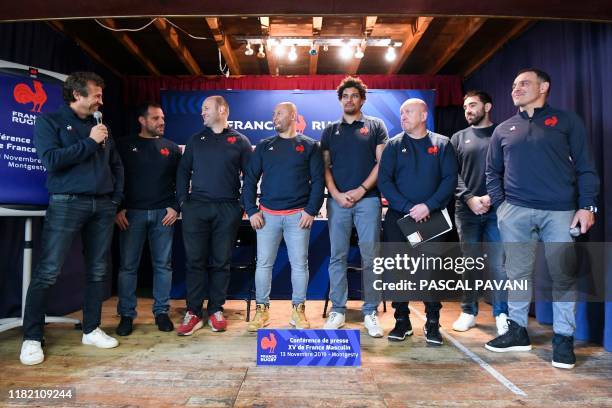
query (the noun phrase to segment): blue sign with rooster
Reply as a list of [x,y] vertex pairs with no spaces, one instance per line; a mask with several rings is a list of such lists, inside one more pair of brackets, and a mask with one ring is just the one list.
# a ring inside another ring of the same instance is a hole
[[38,157],[33,142],[34,127],[37,119],[43,113],[56,111],[63,103],[62,94],[62,80],[42,73],[35,69],[26,67],[21,68],[16,64],[9,64],[9,68],[4,68],[0,60],[0,119],[0,197],[0,205],[44,207],[48,202],[48,193],[45,185],[47,173],[45,168]]
[[360,335],[359,330],[317,330],[285,329],[260,329],[257,333],[257,365],[265,366],[361,366]]

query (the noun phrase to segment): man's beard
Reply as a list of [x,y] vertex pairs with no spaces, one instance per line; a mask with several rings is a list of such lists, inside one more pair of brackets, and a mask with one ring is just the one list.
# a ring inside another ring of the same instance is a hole
[[471,118],[467,119],[467,122],[472,126],[478,126],[484,120],[485,116],[485,115],[484,111],[480,111],[472,116]]

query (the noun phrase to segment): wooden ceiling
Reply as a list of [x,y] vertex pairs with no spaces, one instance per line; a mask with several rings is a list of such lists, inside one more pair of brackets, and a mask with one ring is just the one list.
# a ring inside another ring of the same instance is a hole
[[[551,0],[498,0],[491,2],[479,0],[410,0],[386,0],[382,2],[367,0],[309,0],[298,2],[279,0],[259,0],[255,2],[240,0],[207,1],[179,0],[149,0],[145,2],[114,0],[77,4],[72,0],[20,0],[3,4],[0,22],[43,20],[78,43],[92,58],[105,65],[118,75],[221,75],[220,65],[227,65],[231,75],[370,74],[452,74],[468,76],[510,40],[523,32],[533,23],[541,19],[567,19],[612,22],[612,9],[605,0],[585,0],[578,2]],[[309,47],[297,47],[297,61],[289,62],[286,56],[278,59],[267,49],[265,58],[256,58],[258,46],[252,56],[245,55],[246,42],[239,39],[246,36],[286,36],[359,38],[370,37],[387,37],[402,43],[395,61],[387,62],[384,57],[387,48],[367,46],[362,59],[340,60],[337,47],[320,48],[315,56],[308,55]],[[144,29],[137,31],[115,31],[143,27],[149,23]]]
[[[90,56],[106,66],[118,75],[221,75],[219,53],[222,66],[228,65],[230,75],[378,74],[454,74],[468,76],[506,43],[529,27],[533,20],[501,18],[466,17],[338,16],[323,17],[287,16],[245,17],[184,17],[110,18],[46,21],[50,26],[76,41]],[[393,62],[385,61],[386,47],[365,47],[363,59],[351,58],[343,61],[339,56],[339,47],[330,46],[327,51],[319,47],[317,55],[311,56],[307,46],[297,47],[298,58],[293,63],[285,57],[278,58],[267,48],[265,58],[257,58],[258,46],[253,46],[254,55],[245,55],[246,42],[238,38],[246,36],[336,37],[341,38],[387,37],[402,43]],[[144,28],[139,31],[112,31]]]

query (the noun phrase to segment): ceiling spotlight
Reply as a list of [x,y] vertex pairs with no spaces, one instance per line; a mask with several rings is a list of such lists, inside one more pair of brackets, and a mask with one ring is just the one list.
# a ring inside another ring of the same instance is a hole
[[290,61],[294,61],[297,60],[297,54],[295,45],[292,45],[288,54],[288,58]]
[[260,44],[259,49],[257,54],[257,58],[258,58],[262,59],[266,57],[266,55],[264,51],[264,45],[262,44]]
[[385,59],[389,62],[391,62],[395,60],[397,55],[395,50],[394,47],[390,46],[389,46],[386,53],[385,54]]
[[279,44],[275,46],[274,51],[275,56],[278,58],[282,57],[285,53],[285,47],[281,44]]
[[246,50],[245,51],[245,55],[250,56],[254,54],[254,52],[251,46],[250,42],[247,42]]
[[344,43],[344,44],[341,48],[340,53],[340,57],[345,60],[351,58],[353,55],[353,51],[351,47],[350,47],[348,43]]
[[364,55],[363,48],[360,46],[359,45],[356,49],[354,56],[355,58],[360,59],[364,57]]
[[328,44],[324,44],[323,47],[323,51],[326,52],[330,49],[329,48]]
[[314,56],[318,55],[317,54],[317,50],[313,41],[309,50],[309,55]]

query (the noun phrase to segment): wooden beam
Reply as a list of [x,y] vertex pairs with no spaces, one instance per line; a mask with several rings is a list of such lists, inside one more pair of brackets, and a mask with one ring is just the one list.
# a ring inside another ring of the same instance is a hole
[[[316,55],[310,55],[309,68],[309,75],[316,75],[317,73],[319,53],[319,45],[315,45],[314,48],[316,51]],[[312,32],[313,36],[319,36],[322,28],[323,17],[313,17],[313,21]]]
[[202,71],[198,64],[193,57],[188,48],[183,42],[175,28],[168,23],[165,18],[160,17],[155,20],[154,24],[164,39],[177,55],[188,70],[193,75],[202,75]]
[[[370,35],[376,24],[377,16],[367,16],[363,18],[363,32],[365,38]],[[352,75],[356,74],[363,58],[356,58],[353,56],[349,61],[347,68],[347,74]],[[366,46],[365,42],[361,45],[363,53],[365,53]]]
[[374,15],[405,16],[476,16],[584,20],[605,21],[612,21],[612,8],[607,1],[597,0],[566,1],[554,0],[498,0],[494,1],[472,0],[457,1],[453,0],[420,1],[390,0],[379,2],[368,0],[313,0],[289,2],[285,0],[264,0],[247,2],[243,0],[205,1],[181,0],[154,0],[142,1],[108,0],[76,4],[74,0],[18,0],[20,1],[2,1],[1,21],[60,19],[69,18],[168,16],[259,16],[264,15],[287,16],[295,15],[308,16],[336,16]]
[[397,57],[394,63],[390,65],[387,71],[387,74],[397,74],[417,45],[433,20],[433,17],[418,17],[410,30],[403,40]]
[[70,38],[89,56],[98,63],[103,66],[110,70],[114,75],[120,78],[123,78],[123,74],[120,73],[116,68],[109,64],[107,60],[103,58],[88,44],[79,37],[75,35],[68,34],[66,31],[63,23],[57,20],[51,20],[46,22],[53,28],[59,32]]
[[[272,49],[266,45],[265,48],[267,62],[268,64],[269,74],[273,76],[279,76],[279,70],[276,58]],[[270,17],[260,17],[261,32],[264,37],[270,35]]]
[[487,19],[485,18],[469,18],[466,26],[462,28],[461,32],[457,34],[450,44],[446,48],[441,57],[435,59],[434,64],[425,69],[424,73],[433,75],[437,74],[446,64],[480,28],[484,24]]
[[463,77],[468,77],[482,65],[486,62],[509,41],[524,32],[534,22],[530,20],[518,20],[516,24],[496,43],[482,54],[468,64],[467,68],[463,72]]
[[[148,72],[155,76],[160,76],[161,74],[151,60],[147,58],[134,41],[130,38],[126,32],[117,32],[113,31],[112,33],[117,40],[139,61],[144,65]],[[106,19],[102,19],[101,22],[108,27],[113,28],[117,28],[116,22],[112,19],[108,18]]]
[[212,32],[218,47],[229,69],[231,75],[241,75],[240,66],[238,60],[233,51],[226,35],[222,33],[219,18],[213,17],[206,17],[205,20]]

